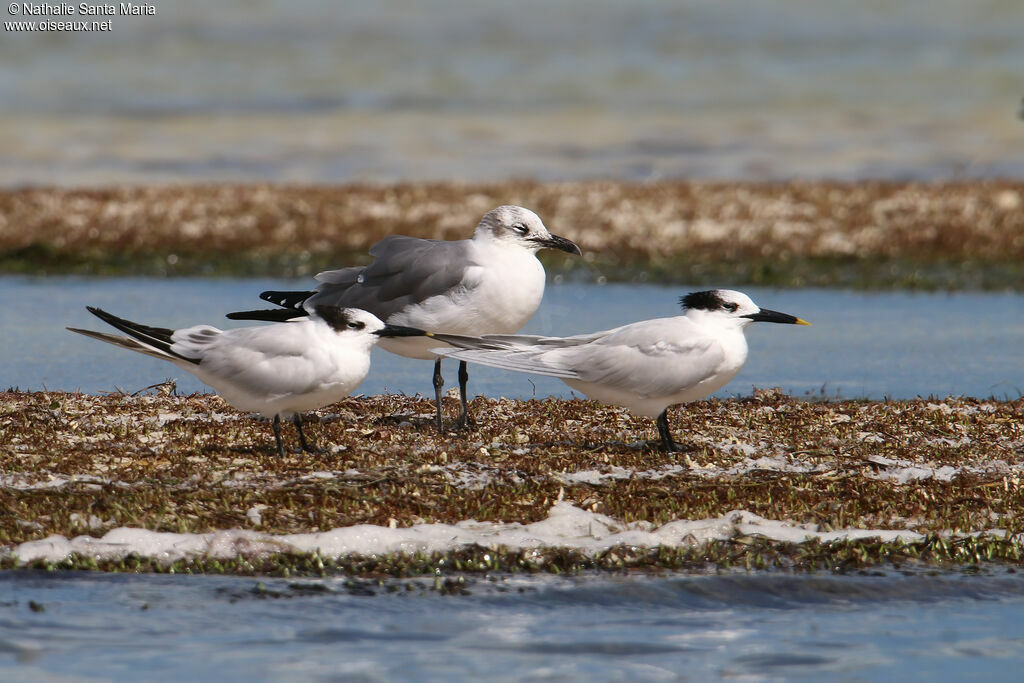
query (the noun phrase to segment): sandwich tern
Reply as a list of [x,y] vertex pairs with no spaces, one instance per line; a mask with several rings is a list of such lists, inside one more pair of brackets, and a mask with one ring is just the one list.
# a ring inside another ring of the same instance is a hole
[[358,309],[319,305],[310,308],[307,318],[285,324],[221,330],[205,324],[177,330],[151,327],[123,319],[95,307],[86,307],[91,312],[129,337],[75,328],[68,330],[173,363],[213,388],[233,407],[272,418],[278,454],[284,455],[280,431],[281,416],[293,419],[303,451],[312,452],[301,428],[301,413],[333,403],[349,395],[369,372],[371,347],[381,339],[425,335],[425,331],[403,326],[387,325],[370,313]]
[[646,320],[603,331],[561,338],[526,335],[488,335],[473,337],[438,334],[437,339],[457,348],[434,348],[439,355],[506,369],[557,377],[592,399],[626,408],[636,414],[656,418],[662,447],[667,451],[678,450],[668,426],[667,411],[669,406],[701,399],[717,391],[733,379],[745,362],[748,351],[744,330],[755,321],[809,325],[800,318],[759,307],[746,295],[738,291],[718,289],[691,293],[679,299],[684,314],[674,317]]
[[[303,316],[316,305],[354,306],[371,312],[387,323],[458,335],[508,334],[518,331],[539,307],[545,288],[545,271],[535,252],[546,247],[577,255],[583,253],[573,241],[551,234],[535,213],[520,206],[501,206],[484,214],[471,239],[444,241],[392,235],[376,243],[369,252],[375,259],[366,267],[352,267],[319,273],[315,279],[322,283],[313,291],[264,291],[259,297],[284,308],[230,313],[228,319],[280,321]],[[443,433],[441,394],[444,381],[441,372],[441,358],[430,350],[439,344],[435,341],[390,338],[381,341],[381,347],[396,354],[417,359],[434,360],[433,386],[435,391],[437,430]],[[464,360],[459,365],[460,408],[457,427],[469,427],[467,399],[468,368]]]

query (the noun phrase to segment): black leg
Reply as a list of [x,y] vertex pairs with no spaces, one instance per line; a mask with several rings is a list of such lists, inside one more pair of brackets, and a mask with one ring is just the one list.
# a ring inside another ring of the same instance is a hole
[[316,453],[316,448],[310,445],[303,432],[302,427],[303,418],[299,413],[293,414],[293,422],[296,428],[300,441],[301,448],[305,452],[312,453]]
[[439,357],[435,362],[433,378],[433,385],[435,390],[436,408],[436,425],[439,433],[443,434],[444,430],[442,416],[442,389],[444,384],[444,380],[441,373],[441,360]]
[[667,407],[657,418],[657,424],[662,442],[662,448],[667,452],[673,452],[678,449],[672,437],[669,427],[667,417]]
[[460,429],[469,429],[472,425],[472,421],[469,416],[468,411],[467,393],[468,375],[468,365],[466,361],[460,361],[458,377],[460,388],[460,413],[458,418],[457,427]]
[[280,429],[280,415],[275,414],[272,426],[276,441],[277,449],[279,457],[284,458],[284,452]]

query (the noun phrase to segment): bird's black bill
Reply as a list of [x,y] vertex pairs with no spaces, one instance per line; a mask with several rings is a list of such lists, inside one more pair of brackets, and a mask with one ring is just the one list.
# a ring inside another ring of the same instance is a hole
[[742,316],[755,321],[788,324],[792,324],[809,325],[810,323],[799,318],[788,314],[766,309],[760,309],[757,313],[749,314]]
[[417,328],[393,325],[387,325],[373,333],[379,336],[384,337],[426,336],[433,336],[423,330]]
[[544,247],[563,251],[572,254],[582,256],[582,252],[578,246],[572,241],[556,235],[550,235],[549,237],[532,240]]

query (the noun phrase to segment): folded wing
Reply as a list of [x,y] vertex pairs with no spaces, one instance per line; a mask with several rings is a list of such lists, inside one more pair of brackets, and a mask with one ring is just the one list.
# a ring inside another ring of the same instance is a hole
[[522,335],[488,335],[477,337],[437,334],[434,338],[457,348],[438,348],[433,352],[445,356],[508,370],[545,375],[599,385],[644,397],[673,395],[714,375],[724,361],[724,353],[717,340],[696,330],[688,320],[680,317],[645,321],[606,331],[563,338]]
[[364,268],[347,268],[318,274],[317,279],[322,282],[316,294],[306,302],[306,306],[324,303],[342,307],[355,307],[370,311],[384,320],[409,306],[448,292],[462,284],[467,268],[475,265],[470,256],[468,240],[448,242],[393,235],[378,242],[369,251],[376,259]]

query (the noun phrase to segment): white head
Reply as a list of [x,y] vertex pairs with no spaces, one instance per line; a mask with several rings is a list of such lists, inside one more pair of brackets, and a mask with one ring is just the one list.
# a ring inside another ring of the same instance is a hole
[[760,308],[744,293],[733,290],[720,289],[694,292],[679,299],[686,316],[705,324],[713,324],[728,328],[744,329],[753,322],[758,321],[791,324],[810,325],[806,321],[791,315]]
[[383,337],[422,336],[427,335],[425,331],[415,328],[386,324],[370,312],[356,308],[342,308],[326,305],[316,305],[310,317],[321,320],[342,338],[356,343],[362,342],[369,346],[373,346]]
[[526,208],[510,205],[505,205],[489,211],[481,220],[476,229],[473,239],[489,239],[503,244],[520,246],[533,252],[543,248],[553,248],[577,255],[582,255],[579,247],[570,240],[551,234],[544,225],[539,216]]

